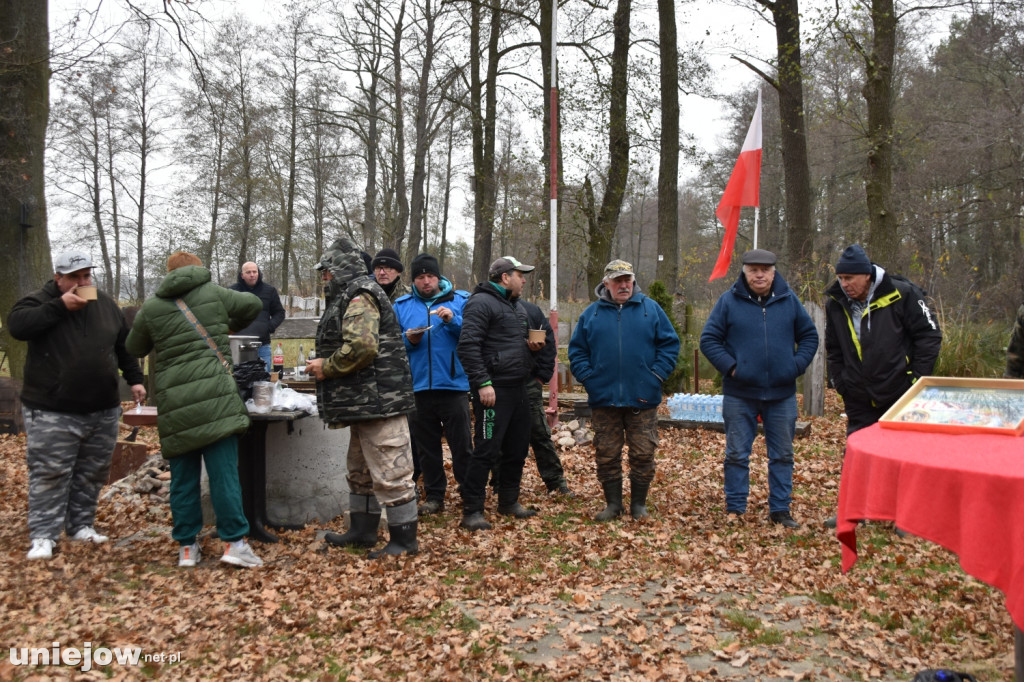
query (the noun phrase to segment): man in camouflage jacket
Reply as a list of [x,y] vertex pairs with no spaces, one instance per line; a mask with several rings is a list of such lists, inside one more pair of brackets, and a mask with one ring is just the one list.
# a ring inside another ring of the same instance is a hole
[[1006,369],[1004,373],[1004,378],[1024,379],[1024,304],[1017,311],[1016,321],[1007,348]]
[[389,542],[383,549],[369,554],[372,559],[382,555],[414,554],[418,551],[416,495],[412,478],[413,464],[407,417],[415,408],[411,375],[397,318],[383,289],[369,276],[357,245],[345,238],[334,241],[318,266],[325,282],[327,307],[319,323],[316,338],[317,358],[308,362],[306,371],[316,378],[318,406],[321,418],[332,428],[351,427],[347,463],[350,494],[350,529],[346,534],[329,533],[324,539],[333,546],[375,546],[382,505],[388,509]]

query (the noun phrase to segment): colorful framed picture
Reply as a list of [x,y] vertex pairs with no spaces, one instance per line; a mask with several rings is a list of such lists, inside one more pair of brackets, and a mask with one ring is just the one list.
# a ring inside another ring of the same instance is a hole
[[882,417],[879,423],[884,428],[951,433],[973,433],[984,432],[1020,436],[1024,431],[1024,380],[939,377],[921,377]]

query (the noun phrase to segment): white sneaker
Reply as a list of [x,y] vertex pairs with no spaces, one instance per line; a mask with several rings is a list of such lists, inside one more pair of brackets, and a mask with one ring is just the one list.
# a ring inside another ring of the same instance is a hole
[[80,529],[70,538],[74,541],[81,542],[91,542],[97,544],[104,543],[108,541],[110,537],[97,533],[93,527],[88,526]]
[[237,543],[226,543],[225,551],[221,558],[222,562],[246,568],[262,566],[263,562],[259,557],[255,555],[250,546],[244,541]]
[[178,567],[195,567],[201,560],[201,550],[198,541],[189,545],[182,545],[179,549],[179,556]]
[[27,559],[32,560],[43,559],[48,560],[52,558],[53,549],[57,543],[54,540],[46,538],[33,538],[31,548],[27,554]]

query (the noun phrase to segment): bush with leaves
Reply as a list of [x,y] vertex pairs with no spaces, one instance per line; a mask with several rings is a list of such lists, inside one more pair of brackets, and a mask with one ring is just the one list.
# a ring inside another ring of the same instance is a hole
[[646,295],[653,300],[664,310],[681,342],[679,354],[674,370],[663,383],[662,388],[663,394],[669,395],[679,391],[692,373],[692,369],[688,366],[688,359],[693,356],[692,340],[683,333],[680,326],[674,317],[672,307],[672,298],[663,282],[657,280],[652,282]]

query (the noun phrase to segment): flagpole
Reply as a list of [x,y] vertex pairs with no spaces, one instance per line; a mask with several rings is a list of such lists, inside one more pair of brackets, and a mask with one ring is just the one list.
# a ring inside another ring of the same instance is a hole
[[558,420],[558,330],[557,273],[557,217],[558,195],[558,105],[557,68],[557,20],[558,0],[551,0],[550,73],[550,137],[549,142],[550,224],[550,234],[549,321],[552,328],[556,348],[554,369],[549,384],[549,403],[546,413],[549,426],[554,426]]
[[758,242],[758,231],[759,211],[759,207],[755,207],[753,235],[753,248],[756,249]]

